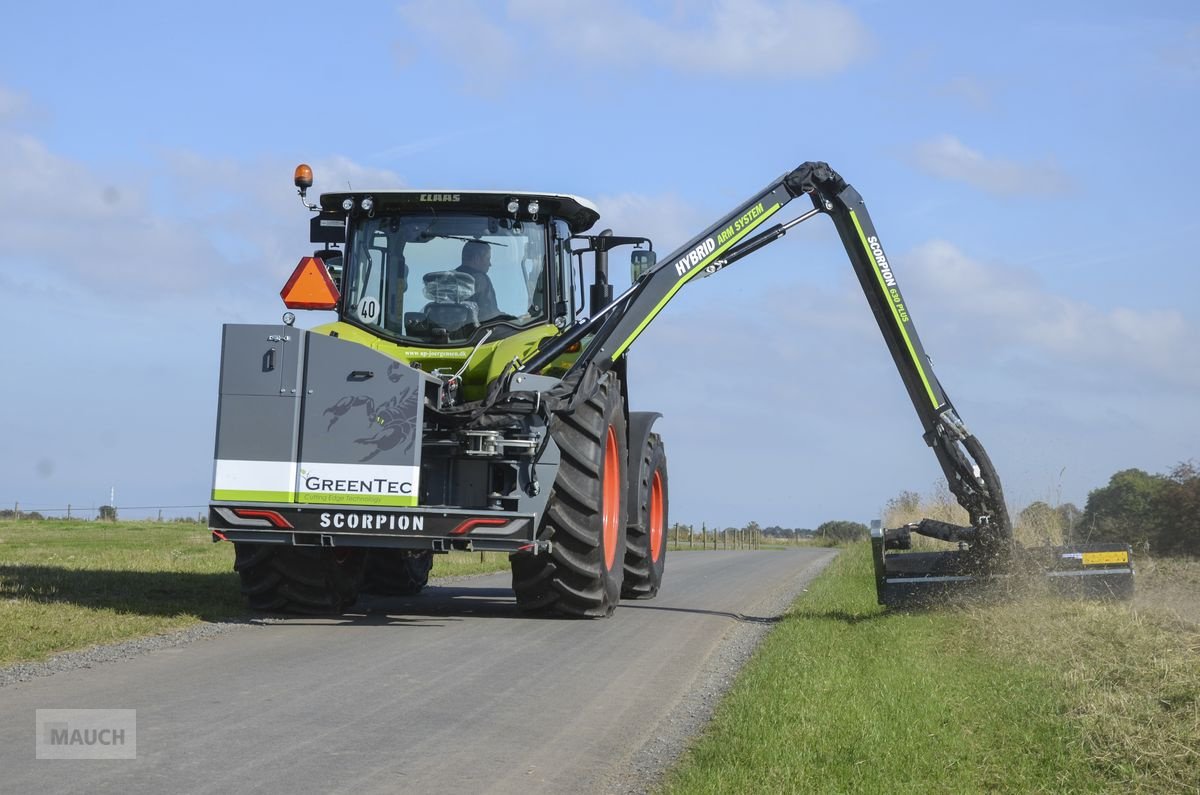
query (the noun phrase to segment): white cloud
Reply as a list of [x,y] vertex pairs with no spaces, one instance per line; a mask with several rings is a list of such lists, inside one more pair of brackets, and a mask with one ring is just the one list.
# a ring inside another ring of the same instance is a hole
[[1074,181],[1054,163],[1049,161],[1029,164],[997,158],[989,158],[965,145],[957,137],[947,134],[916,144],[910,158],[917,168],[933,176],[947,180],[962,182],[992,194],[1002,196],[1025,195],[1061,195],[1073,189]]
[[662,20],[646,14],[643,7],[625,3],[562,3],[555,0],[509,0],[509,15],[518,23],[540,27],[548,42],[588,63],[629,68],[651,64],[686,73],[703,73],[737,75],[762,74],[765,63],[776,76],[815,76],[839,72],[863,56],[869,48],[869,36],[856,14],[841,4],[824,0],[729,0],[678,7],[695,11],[676,14],[674,19]]
[[80,163],[56,154],[31,135],[0,130],[0,173],[5,174],[5,190],[0,193],[0,238],[5,241],[2,260],[26,268],[49,268],[84,286],[125,294],[188,292],[222,277],[228,265],[194,225],[155,212],[148,201],[146,187],[133,177],[111,181]]
[[601,217],[595,229],[612,228],[616,234],[636,234],[648,236],[655,242],[657,250],[664,255],[685,242],[713,219],[675,194],[649,195],[626,193],[599,197],[596,201]]
[[1007,265],[978,262],[947,241],[930,241],[901,258],[904,271],[927,305],[931,301],[940,315],[951,314],[959,328],[969,329],[969,346],[981,351],[1024,350],[1036,352],[1063,366],[1084,365],[1119,380],[1148,375],[1168,384],[1200,386],[1200,354],[1193,342],[1198,332],[1179,310],[1170,309],[1101,308],[1080,300],[1048,292],[1031,273]]
[[13,91],[0,84],[0,123],[23,117],[30,111],[30,104],[27,96]]
[[[308,213],[301,207],[290,178],[295,164],[281,160],[248,162],[208,158],[185,152],[168,152],[160,155],[164,168],[107,175],[83,162],[56,153],[35,136],[0,125],[0,173],[4,174],[5,188],[0,194],[0,273],[23,282],[40,273],[64,287],[126,297],[183,296],[207,290],[226,290],[232,285],[261,287],[256,280],[277,281],[307,249]],[[342,190],[349,184],[357,188],[401,186],[402,180],[392,172],[368,168],[338,155],[313,162],[319,189]],[[16,106],[9,93],[0,86],[0,103]]]
[[[163,156],[172,180],[182,186],[176,191],[189,199],[190,211],[205,228],[214,230],[231,241],[242,253],[240,258],[242,269],[275,281],[290,272],[300,257],[311,250],[308,240],[309,212],[303,208],[292,182],[293,171],[297,163],[279,158],[260,158],[250,161],[227,159],[216,160],[189,152],[171,152]],[[309,160],[314,174],[314,185],[308,194],[308,201],[317,203],[319,194],[363,189],[402,188],[405,182],[396,172],[365,166],[341,155],[333,155]]]
[[[417,32],[422,46],[432,45],[444,59],[459,65],[467,78],[465,86],[469,93],[484,94],[490,89],[493,80],[505,70],[517,68],[520,63],[518,41],[501,25],[496,23],[477,0],[416,0],[400,6],[400,14],[404,23]],[[396,62],[402,67],[416,58],[408,47],[398,47],[399,56]]]
[[[467,0],[448,3],[431,0],[416,0],[401,7],[402,18],[445,59],[453,62],[468,75],[468,81],[493,78],[499,70],[519,68],[524,63],[545,63],[545,52],[555,52],[565,62],[630,70],[654,66],[683,73],[786,78],[820,76],[839,72],[865,57],[871,47],[871,37],[855,12],[834,0],[717,0],[700,4],[676,3],[674,14],[665,19],[647,13],[643,6],[627,2],[565,3],[554,0],[510,0],[504,7]],[[401,47],[404,63],[412,58],[408,47]]]

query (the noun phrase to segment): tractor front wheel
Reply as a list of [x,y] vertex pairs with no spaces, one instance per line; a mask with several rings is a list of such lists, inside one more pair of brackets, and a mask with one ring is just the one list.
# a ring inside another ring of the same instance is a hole
[[570,616],[603,617],[611,615],[620,599],[624,570],[627,504],[625,469],[627,465],[626,421],[617,377],[611,372],[600,381],[596,393],[569,414],[554,415],[549,430],[560,452],[560,464],[537,537],[551,542],[551,552],[538,554],[521,553],[511,556],[513,584],[519,609],[526,612],[552,612]]

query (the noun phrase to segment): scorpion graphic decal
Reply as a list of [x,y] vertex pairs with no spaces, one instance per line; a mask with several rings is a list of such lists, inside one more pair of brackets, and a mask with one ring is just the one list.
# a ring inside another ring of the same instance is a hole
[[327,427],[327,432],[344,416],[355,408],[364,407],[367,419],[374,431],[373,435],[355,439],[355,443],[375,448],[359,461],[366,463],[381,453],[402,445],[404,451],[411,451],[415,438],[418,394],[416,389],[408,388],[377,406],[373,398],[361,395],[343,397],[332,406],[324,410],[323,414],[332,416]]

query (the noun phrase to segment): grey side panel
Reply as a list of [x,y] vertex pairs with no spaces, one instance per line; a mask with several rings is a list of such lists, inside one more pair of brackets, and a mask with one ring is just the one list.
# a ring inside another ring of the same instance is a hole
[[304,331],[280,325],[244,325],[224,325],[223,330],[220,387],[220,395],[271,395],[290,394],[297,385]]
[[379,505],[417,505],[426,374],[362,345],[322,335],[308,334],[305,355],[304,406],[301,420],[297,498],[303,502]]
[[226,325],[223,329],[221,369],[212,499],[287,502],[294,499],[295,464],[301,401],[297,384],[303,353],[305,332],[279,325]]
[[217,460],[228,460],[293,462],[296,455],[296,438],[300,412],[300,399],[294,396],[222,395],[219,409],[217,435]]

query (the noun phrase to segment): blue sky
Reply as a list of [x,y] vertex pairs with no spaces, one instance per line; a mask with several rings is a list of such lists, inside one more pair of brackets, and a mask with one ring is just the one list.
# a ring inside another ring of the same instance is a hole
[[[646,234],[667,252],[783,172],[806,160],[827,160],[863,193],[941,381],[998,466],[1013,508],[1037,499],[1082,502],[1115,471],[1134,465],[1155,472],[1200,455],[1197,222],[1200,8],[1191,2],[909,3],[760,0],[632,3],[438,1],[399,3],[20,4],[5,11],[6,46],[0,49],[0,289],[9,323],[0,351],[0,506],[95,508],[115,486],[118,506],[201,506],[209,490],[220,323],[275,321],[283,310],[277,292],[308,244],[307,218],[289,183],[296,162],[313,164],[319,191],[352,185],[553,190],[588,195],[617,234]],[[900,490],[930,491],[940,475],[829,222],[818,218],[759,254],[683,292],[632,348],[633,408],[660,410],[671,463],[673,520],[811,526],[830,518],[870,519]]]

